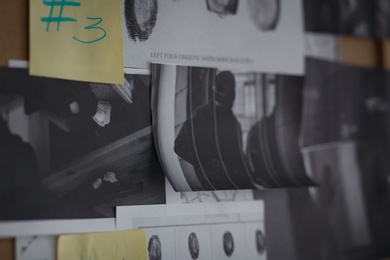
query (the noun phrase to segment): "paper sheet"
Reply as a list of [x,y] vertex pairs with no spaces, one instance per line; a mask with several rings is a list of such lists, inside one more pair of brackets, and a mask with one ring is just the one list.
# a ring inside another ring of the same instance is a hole
[[16,256],[15,260],[55,260],[56,236],[32,236],[28,237],[17,237],[15,240],[15,256]]
[[[301,1],[297,0],[265,1],[252,0],[242,1],[204,1],[176,0],[162,1],[141,1],[123,0],[123,21],[124,61],[125,67],[149,68],[149,62],[157,62],[206,67],[238,68],[272,73],[303,74],[304,70],[304,44]],[[213,7],[217,5],[230,6],[218,11]]]
[[305,55],[308,57],[322,59],[332,61],[338,61],[339,57],[339,41],[337,36],[335,35],[319,33],[305,33]]
[[[128,206],[117,207],[117,213],[118,229],[125,228],[145,228],[149,259],[167,259],[213,259],[217,260],[222,259],[259,259],[263,260],[267,259],[267,247],[263,242],[268,238],[265,231],[264,206],[264,201],[244,201],[240,202],[199,203],[187,204],[135,206]],[[224,250],[225,233],[229,233],[235,245],[228,252]]]
[[101,232],[116,231],[116,218],[106,218],[104,219],[83,219],[61,220],[38,220],[24,221],[0,221],[0,238],[4,237],[19,236],[33,236],[37,234],[42,235],[50,235],[67,234],[85,232]]
[[64,1],[54,0],[30,0],[30,74],[34,75],[86,81],[123,84],[123,50],[122,37],[121,0],[110,1],[100,0],[68,0]]
[[121,206],[116,208],[116,226],[118,230],[141,228],[155,226],[183,225],[223,223],[241,220],[254,221],[264,220],[264,201],[242,201],[240,202],[232,202],[180,204],[162,205]]
[[175,191],[167,178],[165,178],[166,202],[166,204],[174,204],[197,203],[225,202],[232,201],[254,201],[253,190],[235,190],[213,191],[205,191],[183,192],[177,192]]
[[144,230],[132,230],[128,231],[124,231],[101,233],[70,235],[64,235],[59,237],[58,244],[58,260],[97,260],[101,259],[124,260],[129,260],[133,259],[138,260],[147,259],[146,248],[146,235]]

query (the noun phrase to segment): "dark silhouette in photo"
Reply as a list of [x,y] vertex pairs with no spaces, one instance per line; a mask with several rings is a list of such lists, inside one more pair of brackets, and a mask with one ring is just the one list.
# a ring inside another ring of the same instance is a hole
[[186,120],[176,138],[174,149],[177,155],[193,165],[197,175],[204,188],[208,190],[225,189],[252,188],[250,176],[245,157],[243,153],[241,128],[239,123],[233,113],[232,108],[235,98],[235,80],[233,74],[229,71],[222,71],[216,77],[212,100],[206,105],[196,108],[192,113],[191,117]]

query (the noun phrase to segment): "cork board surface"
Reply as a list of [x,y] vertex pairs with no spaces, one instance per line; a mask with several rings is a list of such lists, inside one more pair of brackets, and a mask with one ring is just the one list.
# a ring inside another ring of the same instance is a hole
[[28,60],[28,0],[2,0],[2,7],[0,11],[0,57],[0,66],[6,66],[9,59],[17,59]]
[[378,56],[381,53],[380,48],[381,48],[380,43],[372,39],[365,38],[344,36],[339,36],[339,61],[345,64],[366,67],[381,67],[381,57]]
[[383,65],[385,69],[390,70],[390,40],[383,40],[382,43],[383,62]]
[[14,239],[0,239],[0,259],[3,260],[13,260],[15,259],[14,252]]

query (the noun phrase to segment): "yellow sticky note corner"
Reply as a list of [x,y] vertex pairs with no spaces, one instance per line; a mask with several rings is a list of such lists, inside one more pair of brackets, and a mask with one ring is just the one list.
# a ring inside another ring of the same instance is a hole
[[146,244],[146,237],[145,230],[132,230],[128,231],[122,231],[73,235],[61,235],[58,240],[57,259],[60,260],[134,260],[140,260],[147,259]]
[[30,0],[30,60],[29,73],[33,75],[93,82],[98,82],[118,84],[123,84],[123,67],[122,14],[121,0]]

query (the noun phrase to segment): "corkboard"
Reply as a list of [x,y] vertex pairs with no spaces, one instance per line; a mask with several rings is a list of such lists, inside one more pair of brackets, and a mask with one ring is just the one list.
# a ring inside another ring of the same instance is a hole
[[3,260],[13,260],[15,259],[14,252],[14,239],[0,239],[0,259]]
[[17,59],[28,60],[28,0],[2,0],[2,7],[0,13],[0,59],[0,66],[6,66],[9,59]]
[[382,44],[382,50],[383,64],[384,68],[389,70],[390,68],[390,40],[383,40],[381,44]]
[[[0,12],[0,39],[5,39],[0,42],[0,66],[6,66],[9,59],[15,59],[28,60],[28,42],[29,38],[28,31],[28,0],[2,0],[3,4],[3,7]],[[373,40],[358,37],[340,36],[339,39],[339,58],[340,62],[353,65],[368,67],[376,67],[382,65],[382,59],[381,54],[383,51],[383,62],[385,67],[390,69],[390,41],[385,41],[381,44]],[[381,47],[384,49],[381,51]]]
[[339,36],[339,60],[341,63],[365,67],[380,67],[382,64],[381,60],[381,46],[380,42],[370,39],[357,37]]

